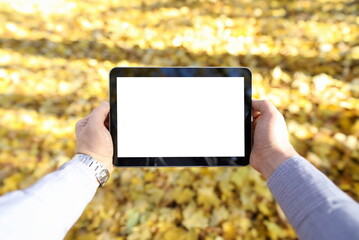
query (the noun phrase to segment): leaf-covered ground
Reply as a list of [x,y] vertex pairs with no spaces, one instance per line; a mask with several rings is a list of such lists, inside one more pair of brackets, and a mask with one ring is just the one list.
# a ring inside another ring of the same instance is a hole
[[[86,0],[78,1],[0,0],[0,194],[28,186],[47,173],[55,169],[73,156],[75,147],[74,124],[108,96],[108,73],[114,66],[248,66],[253,72],[254,98],[268,98],[281,110],[286,119],[292,143],[298,151],[326,174],[342,189],[358,201],[359,197],[359,52],[359,5],[357,1],[329,0],[310,1],[190,0]],[[271,195],[263,178],[249,167],[237,168],[135,168],[116,169],[106,188],[100,189],[80,219],[67,235],[67,239],[206,239],[296,239],[296,235]]]

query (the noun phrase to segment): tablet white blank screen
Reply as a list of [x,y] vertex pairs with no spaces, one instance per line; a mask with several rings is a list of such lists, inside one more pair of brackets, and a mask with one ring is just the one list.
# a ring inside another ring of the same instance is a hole
[[117,143],[118,157],[217,157],[244,156],[244,77],[117,77]]

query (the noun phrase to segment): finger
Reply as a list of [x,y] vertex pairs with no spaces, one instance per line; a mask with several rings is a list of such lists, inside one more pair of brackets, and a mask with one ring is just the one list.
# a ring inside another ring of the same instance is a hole
[[260,115],[262,114],[258,111],[254,110],[252,112],[253,119],[255,119]]
[[271,114],[276,112],[276,107],[268,100],[252,100],[252,106],[253,110],[258,111],[262,114],[264,115]]
[[90,117],[90,115],[86,116],[86,117],[81,119],[76,123],[75,128],[78,129],[76,128],[81,128],[85,126],[86,126],[87,123]]
[[109,113],[106,118],[104,124],[105,122],[105,126],[109,131]]
[[88,115],[82,119],[83,122],[87,122],[89,120],[90,116],[90,114]]
[[256,117],[253,121],[253,127],[254,129],[252,130],[255,130],[257,124],[261,117],[263,117],[263,115],[258,115],[257,118]]
[[100,106],[96,107],[92,112],[90,117],[90,121],[92,121],[96,123],[100,123],[103,124],[105,120],[106,119],[110,109],[109,103],[104,101],[105,102],[102,102]]

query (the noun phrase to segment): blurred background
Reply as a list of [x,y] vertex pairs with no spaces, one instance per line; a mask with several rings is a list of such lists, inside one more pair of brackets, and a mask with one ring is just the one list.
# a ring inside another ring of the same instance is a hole
[[[73,157],[75,149],[74,124],[108,97],[108,73],[115,66],[248,66],[253,71],[253,98],[269,98],[285,116],[290,134],[291,141],[299,153],[310,161],[358,202],[359,198],[359,7],[358,1],[328,0],[304,1],[196,0],[85,0],[81,1],[59,0],[0,0],[0,194],[26,187]],[[107,186],[100,189],[81,217],[68,234],[66,239],[128,239],[132,240],[159,239],[202,239],[206,240],[239,239],[296,239],[296,235],[271,195],[263,178],[249,167],[229,168],[128,168],[115,170]]]

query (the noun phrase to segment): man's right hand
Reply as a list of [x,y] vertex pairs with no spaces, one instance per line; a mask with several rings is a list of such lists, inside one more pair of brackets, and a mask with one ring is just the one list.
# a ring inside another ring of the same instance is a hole
[[285,121],[283,116],[269,100],[252,100],[253,118],[253,129],[254,133],[253,136],[254,140],[252,150],[250,157],[250,165],[264,176],[268,180],[276,168],[291,157],[298,155],[290,143],[288,138],[288,134]]

